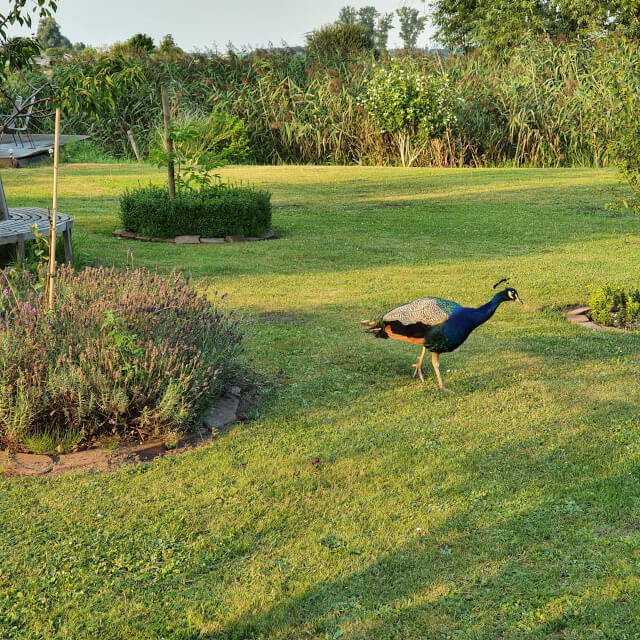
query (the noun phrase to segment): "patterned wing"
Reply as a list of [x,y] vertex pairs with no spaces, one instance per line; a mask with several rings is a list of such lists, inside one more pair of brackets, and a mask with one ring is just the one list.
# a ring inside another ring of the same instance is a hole
[[455,302],[435,297],[425,297],[398,307],[390,311],[383,316],[383,322],[399,322],[406,326],[409,325],[419,323],[429,326],[439,324],[447,320],[451,314],[459,305]]

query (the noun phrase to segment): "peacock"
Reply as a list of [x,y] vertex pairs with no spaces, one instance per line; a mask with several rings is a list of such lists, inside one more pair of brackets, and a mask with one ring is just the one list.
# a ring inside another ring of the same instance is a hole
[[[454,351],[465,341],[472,331],[490,319],[502,302],[515,301],[522,302],[514,288],[508,287],[496,293],[489,302],[477,308],[464,307],[453,301],[435,297],[424,297],[392,309],[374,321],[361,322],[369,327],[366,331],[379,338],[390,338],[406,341],[423,346],[418,361],[414,365],[414,378],[417,374],[424,385],[424,378],[422,369],[423,359],[428,349],[432,355],[432,365],[438,381],[439,387],[442,391],[451,392],[443,383],[439,368],[439,353]],[[507,281],[506,277],[494,285],[494,289],[500,284]]]

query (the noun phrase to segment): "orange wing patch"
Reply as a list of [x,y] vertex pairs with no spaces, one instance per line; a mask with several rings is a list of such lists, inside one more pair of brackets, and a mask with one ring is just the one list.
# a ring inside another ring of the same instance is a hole
[[399,334],[393,333],[390,326],[388,324],[384,329],[385,333],[387,334],[389,338],[401,340],[410,342],[416,344],[420,345],[424,345],[425,341],[424,336],[423,338],[409,337]]

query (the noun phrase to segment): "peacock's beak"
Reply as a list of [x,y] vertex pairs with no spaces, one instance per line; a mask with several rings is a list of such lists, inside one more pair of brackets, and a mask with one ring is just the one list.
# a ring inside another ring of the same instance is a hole
[[521,304],[523,304],[523,302],[516,293],[515,300],[517,301]]

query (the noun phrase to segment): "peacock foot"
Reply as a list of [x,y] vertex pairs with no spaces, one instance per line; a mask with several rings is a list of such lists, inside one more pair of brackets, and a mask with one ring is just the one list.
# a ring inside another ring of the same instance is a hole
[[425,383],[422,369],[421,365],[415,363],[411,366],[414,368],[413,377],[415,378],[417,374],[422,384],[423,383],[424,384]]
[[440,390],[443,392],[451,394],[455,394],[455,392],[449,388],[443,385],[441,387],[440,385]]

